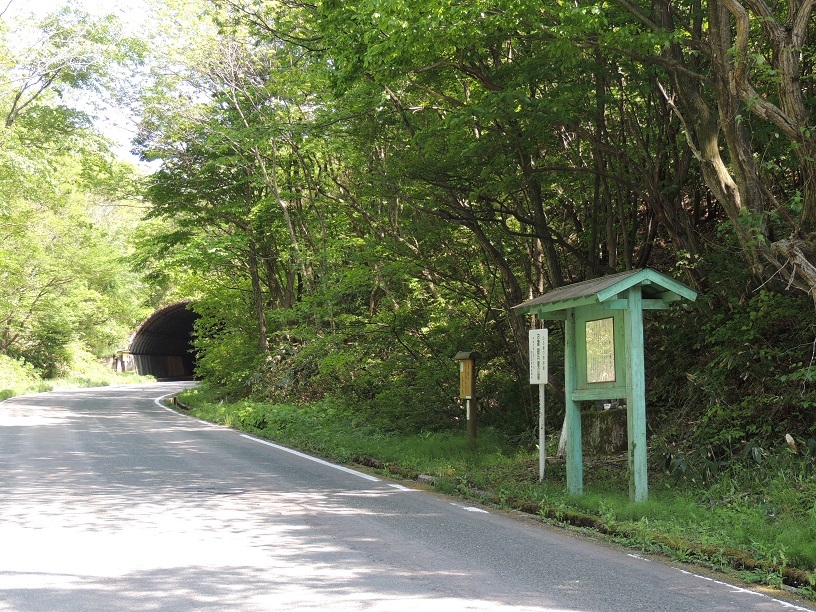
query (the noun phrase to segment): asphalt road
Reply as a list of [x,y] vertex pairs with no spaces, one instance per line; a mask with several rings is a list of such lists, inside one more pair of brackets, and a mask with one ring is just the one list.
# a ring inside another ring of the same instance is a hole
[[419,611],[492,610],[648,611],[785,610],[804,608],[581,539],[567,533],[305,457],[226,428],[205,424],[160,406],[154,399],[180,389],[179,382],[43,394],[14,398],[0,404],[0,610],[368,610]]

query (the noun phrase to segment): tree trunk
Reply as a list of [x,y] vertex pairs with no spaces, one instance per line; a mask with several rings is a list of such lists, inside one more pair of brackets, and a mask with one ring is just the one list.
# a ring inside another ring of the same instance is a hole
[[269,343],[264,301],[259,270],[257,251],[255,243],[250,240],[249,251],[248,264],[251,280],[253,302],[256,313],[258,328],[258,347],[261,353],[265,354],[269,354]]
[[[741,147],[748,140],[740,133],[742,129],[734,119],[735,100],[729,89],[728,78],[721,73],[730,69],[728,55],[731,28],[722,6],[713,0],[709,4],[709,17],[712,49],[715,77],[715,88],[719,104],[719,115],[712,111],[701,91],[701,82],[684,69],[670,70],[679,109],[675,107],[683,120],[689,144],[700,162],[704,181],[731,221],[746,264],[757,280],[764,280],[766,276],[762,259],[759,252],[761,242],[756,236],[762,233],[762,225],[750,227],[755,218],[746,217],[746,211],[761,209],[762,199],[756,196],[751,187],[754,183],[746,166],[748,162]],[[733,165],[740,173],[740,181],[735,180],[721,154],[719,137],[721,124],[729,124],[730,141],[729,148],[733,147]],[[654,5],[653,21],[669,32],[674,28],[668,0],[657,0]],[[678,44],[672,44],[665,53],[674,64],[683,67],[685,63],[682,50]],[[746,203],[746,196],[753,198],[750,210]]]

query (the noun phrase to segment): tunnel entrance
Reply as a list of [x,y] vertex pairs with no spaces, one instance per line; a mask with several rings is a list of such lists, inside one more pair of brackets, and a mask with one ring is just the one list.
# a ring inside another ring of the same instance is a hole
[[186,300],[166,306],[156,311],[139,326],[131,339],[127,350],[132,369],[141,375],[151,375],[159,379],[192,379],[194,374],[195,360],[192,343],[194,322],[200,317],[191,309],[192,301]]

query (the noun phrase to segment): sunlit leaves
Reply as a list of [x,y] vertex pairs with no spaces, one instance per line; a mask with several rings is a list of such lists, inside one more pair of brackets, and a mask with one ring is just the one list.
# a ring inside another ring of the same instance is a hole
[[14,31],[18,38],[4,48],[2,58],[9,71],[4,72],[0,102],[6,122],[0,130],[0,318],[0,353],[28,360],[46,376],[59,374],[75,349],[100,354],[121,347],[139,316],[141,287],[124,262],[130,251],[127,235],[142,214],[135,199],[134,169],[112,158],[109,141],[97,133],[88,114],[66,104],[75,88],[104,89],[116,64],[139,61],[138,47],[121,38],[119,24],[111,18],[91,19],[86,15],[65,10],[51,15],[40,24],[26,23],[27,28]]

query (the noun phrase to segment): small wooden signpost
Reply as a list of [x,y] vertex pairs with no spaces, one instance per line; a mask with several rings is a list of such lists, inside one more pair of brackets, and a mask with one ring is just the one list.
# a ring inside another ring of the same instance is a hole
[[455,359],[459,361],[460,365],[460,398],[465,400],[467,424],[467,429],[468,439],[471,445],[475,446],[477,437],[477,421],[476,374],[476,361],[481,357],[480,353],[473,351],[461,351],[455,355]]
[[625,398],[627,409],[629,486],[631,501],[636,502],[647,500],[648,494],[646,438],[645,373],[642,311],[667,308],[671,302],[696,299],[697,292],[654,270],[642,269],[615,274],[559,288],[515,307],[515,312],[536,314],[540,319],[563,320],[565,332],[565,392],[567,443],[567,486],[570,493],[578,495],[583,494],[583,468],[580,401]]

